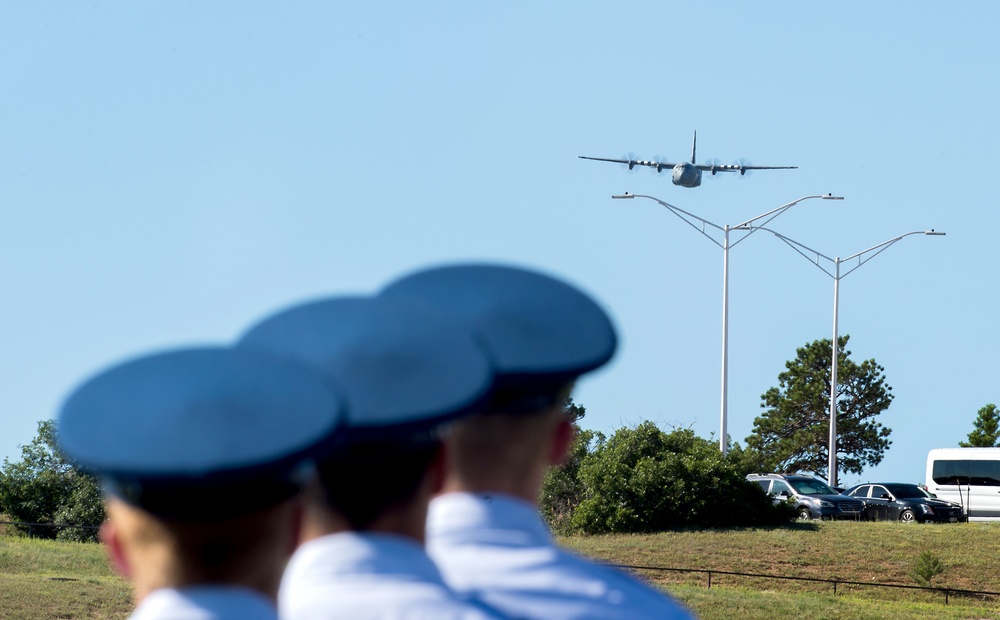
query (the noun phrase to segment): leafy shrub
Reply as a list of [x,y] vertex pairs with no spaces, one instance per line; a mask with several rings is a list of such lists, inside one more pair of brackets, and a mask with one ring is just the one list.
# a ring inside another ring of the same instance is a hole
[[737,448],[724,458],[714,442],[697,437],[691,429],[675,429],[667,434],[651,422],[644,422],[633,428],[620,428],[608,440],[595,442],[593,449],[580,460],[577,475],[581,500],[572,512],[569,529],[580,533],[652,532],[691,526],[711,527],[769,525],[788,521],[793,515],[784,505],[775,506],[759,486],[745,481],[745,475],[754,468],[753,456]]
[[539,502],[542,515],[553,531],[562,534],[567,534],[572,530],[571,521],[573,512],[583,499],[584,487],[579,478],[580,466],[594,445],[604,441],[604,435],[598,432],[580,429],[575,423],[576,435],[565,462],[560,466],[551,468],[547,473],[540,491]]
[[57,540],[67,540],[79,542],[96,542],[98,538],[98,530],[93,528],[105,521],[105,507],[98,484],[94,478],[88,475],[77,475],[67,482],[69,492],[66,499],[56,512],[54,516],[55,523],[67,525],[89,527],[72,527],[58,528],[56,535]]
[[[28,446],[22,446],[22,460],[15,462],[5,459],[0,470],[0,503],[10,520],[27,523],[84,525],[97,526],[104,521],[104,508],[97,482],[61,453],[56,444],[56,426],[53,420],[38,422],[38,435]],[[85,528],[31,528],[31,534],[46,538],[66,538],[74,540],[96,540],[96,532]]]

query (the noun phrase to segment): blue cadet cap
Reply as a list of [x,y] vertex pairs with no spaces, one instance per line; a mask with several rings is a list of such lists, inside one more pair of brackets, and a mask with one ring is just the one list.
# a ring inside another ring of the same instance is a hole
[[306,480],[309,459],[332,441],[342,417],[341,398],[331,382],[307,366],[258,352],[218,347],[205,347],[162,352],[127,361],[95,375],[73,391],[62,406],[57,423],[59,445],[68,456],[101,478],[107,492],[156,515],[167,518],[206,521],[250,513],[276,504],[294,495]]
[[581,375],[605,364],[613,355],[617,342],[615,330],[606,312],[590,297],[569,284],[538,272],[516,267],[491,264],[460,264],[426,269],[405,276],[389,284],[381,293],[382,297],[420,299],[473,329],[485,344],[491,355],[498,376],[497,389],[503,392],[520,392],[525,408],[532,409],[532,394],[542,397],[537,406],[553,404],[561,389]]
[[280,311],[264,319],[247,331],[238,342],[238,347],[260,349],[313,365],[329,375],[341,387],[347,398],[346,441],[410,441],[433,434],[444,422],[473,411],[485,402],[493,381],[493,372],[488,356],[469,331],[431,309],[409,301],[358,297],[337,297],[304,303]]

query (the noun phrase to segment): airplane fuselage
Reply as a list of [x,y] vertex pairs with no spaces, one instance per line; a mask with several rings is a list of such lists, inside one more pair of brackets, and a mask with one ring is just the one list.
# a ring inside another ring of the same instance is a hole
[[672,183],[679,186],[690,188],[701,186],[702,176],[701,170],[693,164],[684,162],[676,164],[672,170]]

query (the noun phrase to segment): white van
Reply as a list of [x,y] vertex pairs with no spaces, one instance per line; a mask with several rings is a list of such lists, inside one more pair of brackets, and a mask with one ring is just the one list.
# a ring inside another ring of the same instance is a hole
[[992,520],[1000,520],[1000,448],[946,448],[930,450],[927,461],[926,474],[926,489],[941,499],[955,502],[962,505],[964,514],[971,520],[979,521]]

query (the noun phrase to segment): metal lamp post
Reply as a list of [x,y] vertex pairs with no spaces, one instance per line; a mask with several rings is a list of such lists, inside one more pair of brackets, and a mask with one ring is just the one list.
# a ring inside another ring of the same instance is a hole
[[[830,399],[830,408],[828,472],[828,480],[831,487],[837,485],[837,418],[837,385],[838,341],[839,283],[841,279],[857,269],[893,244],[908,236],[919,234],[933,236],[943,236],[947,233],[937,231],[933,229],[924,231],[912,231],[895,237],[845,258],[831,258],[775,231],[764,227],[754,227],[771,233],[834,279],[833,333]],[[858,262],[842,273],[840,265],[856,259]],[[832,272],[820,264],[820,258],[832,263],[834,268]]]
[[[763,220],[762,224],[766,224],[796,204],[810,199],[843,200],[843,197],[830,194],[805,196],[744,221],[736,226],[718,225],[654,197],[646,195],[631,194],[627,193],[620,195],[613,195],[612,199],[622,199],[645,198],[656,202],[670,211],[721,248],[723,252],[722,348],[721,409],[720,436],[719,440],[720,450],[724,456],[728,453],[727,440],[728,436],[727,419],[728,397],[728,308],[729,252],[730,248],[741,242],[763,226],[753,226],[754,221]],[[722,232],[723,237],[721,242],[705,232],[707,226]],[[746,231],[745,235],[730,244],[730,233],[734,230]]]

